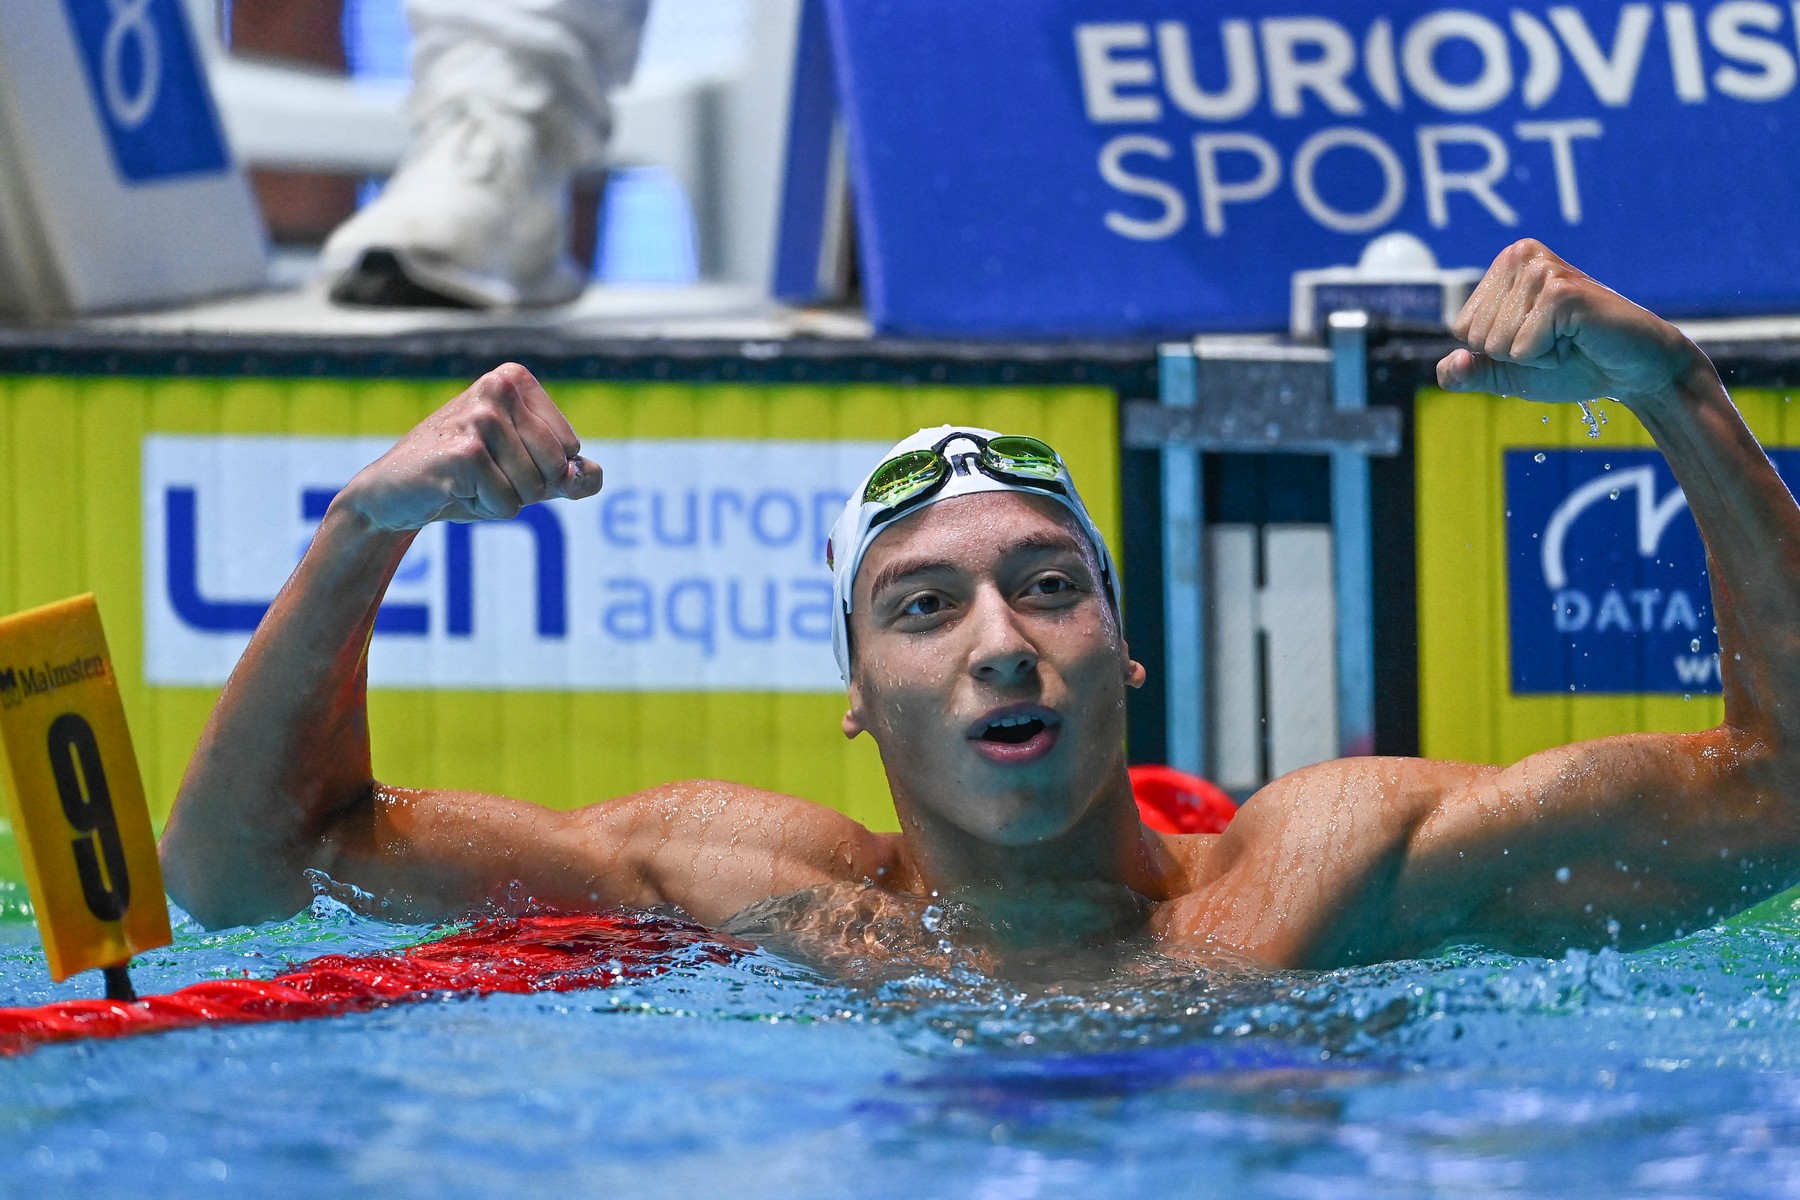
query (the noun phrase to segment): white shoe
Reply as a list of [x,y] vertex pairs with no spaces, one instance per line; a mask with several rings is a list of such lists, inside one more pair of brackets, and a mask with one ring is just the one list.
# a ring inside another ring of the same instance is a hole
[[320,258],[335,302],[364,305],[493,308],[513,308],[566,303],[580,294],[586,281],[567,251],[571,172],[544,122],[477,101],[434,104],[411,149],[377,199],[333,231]]

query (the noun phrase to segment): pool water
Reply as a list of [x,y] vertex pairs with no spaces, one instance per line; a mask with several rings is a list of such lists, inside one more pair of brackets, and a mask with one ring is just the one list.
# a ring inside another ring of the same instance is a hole
[[[436,1001],[314,1022],[214,1028],[42,1049],[0,1062],[0,1191],[5,1196],[327,1196],[926,1197],[1503,1195],[1782,1196],[1800,1193],[1800,994],[1800,900],[1784,896],[1731,923],[1646,952],[1574,952],[1553,961],[1462,949],[1427,960],[1321,973],[1214,970],[1154,961],[1058,984],[1003,982],[957,962],[839,978],[764,949],[725,965],[680,962],[660,977],[605,991]],[[222,975],[270,975],[315,955],[403,947],[432,931],[378,923],[324,901],[287,923],[209,934],[177,915],[176,944],[138,960],[133,977],[146,993]],[[49,985],[36,932],[16,891],[0,895],[0,1005],[95,994],[97,979]]]

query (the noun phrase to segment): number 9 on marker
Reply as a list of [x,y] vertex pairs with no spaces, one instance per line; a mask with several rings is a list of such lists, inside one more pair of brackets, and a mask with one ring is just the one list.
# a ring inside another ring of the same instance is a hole
[[124,963],[133,953],[169,943],[171,935],[152,829],[111,661],[93,595],[84,595],[0,620],[0,778],[43,937],[52,978],[60,981],[81,970]]

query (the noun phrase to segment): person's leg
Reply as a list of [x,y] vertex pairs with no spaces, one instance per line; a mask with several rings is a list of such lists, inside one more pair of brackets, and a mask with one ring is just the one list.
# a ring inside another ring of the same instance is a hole
[[481,308],[560,303],[578,296],[584,281],[567,254],[569,189],[574,173],[599,164],[610,129],[609,92],[630,78],[649,0],[407,0],[415,37],[413,90],[409,103],[416,142],[379,198],[336,232],[325,247],[325,268],[336,276],[331,293],[339,301],[369,304],[434,303]]

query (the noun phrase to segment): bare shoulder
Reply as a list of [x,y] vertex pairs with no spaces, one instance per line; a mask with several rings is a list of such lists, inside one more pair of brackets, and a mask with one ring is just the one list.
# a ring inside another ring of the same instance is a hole
[[1264,787],[1245,803],[1229,827],[1191,861],[1188,893],[1172,903],[1158,921],[1169,937],[1217,944],[1273,963],[1312,966],[1341,959],[1369,935],[1358,914],[1381,910],[1380,899],[1394,884],[1414,835],[1446,793],[1493,771],[1490,767],[1407,758],[1363,757],[1331,761],[1290,773]]
[[583,810],[576,817],[576,831],[595,847],[617,855],[644,884],[647,902],[675,902],[702,921],[720,921],[759,900],[823,884],[886,878],[897,865],[897,838],[874,832],[842,813],[799,797],[721,780],[693,779],[661,785]]
[[1300,840],[1319,850],[1328,842],[1339,849],[1385,845],[1411,835],[1447,792],[1497,772],[1493,767],[1415,758],[1366,756],[1334,760],[1297,770],[1271,782],[1247,800],[1225,835],[1225,844],[1247,847]]
[[635,839],[712,842],[722,838],[731,847],[742,849],[780,849],[787,857],[849,872],[875,869],[892,853],[893,837],[873,833],[860,823],[834,809],[792,795],[724,780],[690,779],[660,785],[582,810],[582,822],[628,834]]

